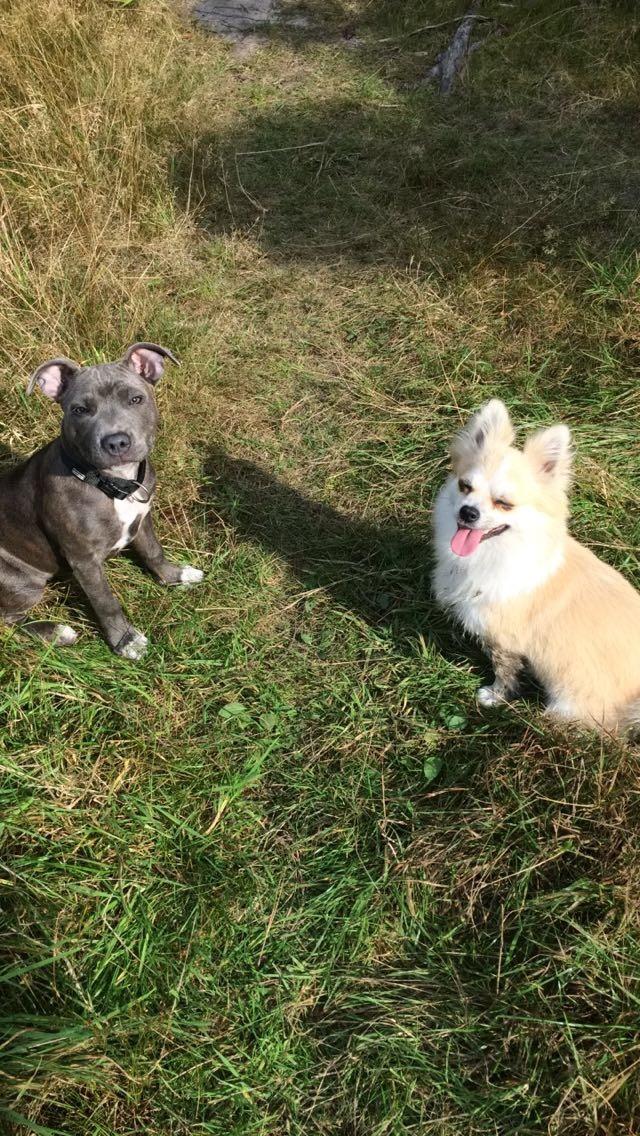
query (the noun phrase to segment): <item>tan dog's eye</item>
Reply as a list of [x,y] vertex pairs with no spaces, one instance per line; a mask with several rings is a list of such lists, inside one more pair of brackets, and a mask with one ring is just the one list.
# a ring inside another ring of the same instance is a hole
[[463,479],[458,480],[458,487],[461,493],[467,494],[472,491],[472,487],[470,483]]
[[494,507],[507,511],[513,509],[513,504],[503,499],[498,499],[493,501]]

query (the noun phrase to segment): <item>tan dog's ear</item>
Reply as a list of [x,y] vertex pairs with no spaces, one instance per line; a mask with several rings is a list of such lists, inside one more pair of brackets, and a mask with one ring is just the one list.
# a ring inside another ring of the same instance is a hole
[[27,387],[27,394],[31,394],[37,386],[45,396],[52,400],[59,401],[70,378],[81,369],[77,363],[65,357],[47,361],[39,366],[30,378]]
[[483,452],[491,448],[505,449],[514,441],[514,432],[507,408],[500,399],[492,399],[477,411],[454,439],[451,448],[451,455],[454,466],[464,463],[469,464],[475,460],[481,460]]
[[159,345],[145,342],[138,342],[129,347],[125,353],[122,362],[130,369],[154,385],[159,381],[164,371],[164,359],[167,358],[179,366],[179,360],[173,355],[171,351]]
[[572,462],[571,435],[567,425],[559,424],[537,432],[527,439],[523,451],[538,478],[546,482],[553,482],[566,491],[570,482]]

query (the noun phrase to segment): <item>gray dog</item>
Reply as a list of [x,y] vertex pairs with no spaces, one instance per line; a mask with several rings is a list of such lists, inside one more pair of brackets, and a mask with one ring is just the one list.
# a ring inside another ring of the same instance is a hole
[[[148,455],[153,445],[158,418],[153,389],[163,372],[164,358],[177,362],[170,351],[152,343],[135,343],[119,362],[83,367],[65,357],[44,362],[30,378],[29,393],[37,386],[47,397],[60,403],[63,410],[61,435],[0,479],[0,618],[9,623],[23,622],[29,609],[40,600],[48,580],[67,565],[88,598],[113,652],[132,660],[141,658],[149,641],[128,622],[105,576],[104,560],[128,545],[158,580],[165,585],[194,584],[202,581],[203,573],[194,567],[173,565],[166,558],[154,532],[150,511],[156,480]],[[25,622],[25,629],[47,640],[66,645],[77,640],[77,633],[69,626],[48,621]]]

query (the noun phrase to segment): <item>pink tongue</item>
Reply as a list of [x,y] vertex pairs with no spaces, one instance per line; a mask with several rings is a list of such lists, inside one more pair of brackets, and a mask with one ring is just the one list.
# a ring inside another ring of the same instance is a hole
[[482,538],[483,534],[482,530],[475,529],[459,528],[451,541],[451,549],[456,555],[465,557],[471,555],[477,548]]

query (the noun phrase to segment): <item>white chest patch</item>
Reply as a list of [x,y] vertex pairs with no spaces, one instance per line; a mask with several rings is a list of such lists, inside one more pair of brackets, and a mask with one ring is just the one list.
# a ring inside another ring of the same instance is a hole
[[152,502],[141,502],[131,499],[119,500],[115,499],[113,503],[115,514],[121,526],[121,534],[111,551],[119,551],[127,545],[135,534],[139,523],[149,511]]

